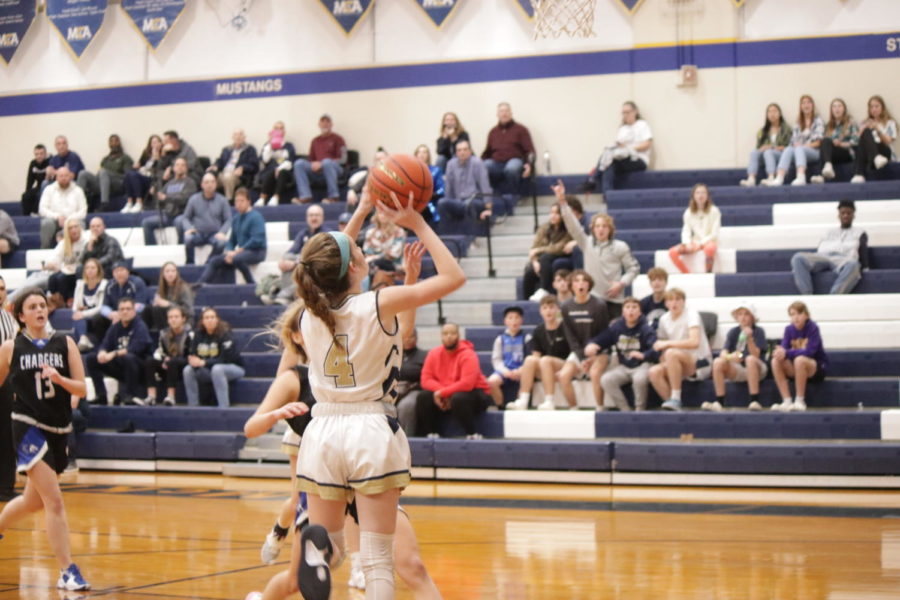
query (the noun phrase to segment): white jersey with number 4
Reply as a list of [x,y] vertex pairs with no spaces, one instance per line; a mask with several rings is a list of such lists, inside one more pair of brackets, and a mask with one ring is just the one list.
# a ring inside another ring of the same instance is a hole
[[370,402],[382,400],[394,403],[396,396],[395,389],[402,357],[398,323],[395,317],[391,333],[384,329],[379,318],[376,291],[349,296],[337,307],[332,309],[336,322],[334,337],[325,323],[306,309],[300,316],[300,329],[309,361],[309,380],[316,402]]

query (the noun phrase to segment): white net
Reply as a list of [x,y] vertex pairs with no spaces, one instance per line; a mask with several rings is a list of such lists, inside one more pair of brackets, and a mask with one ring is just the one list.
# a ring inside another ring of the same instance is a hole
[[593,29],[595,0],[530,0],[534,11],[534,20],[535,24],[534,39],[551,37],[557,38],[564,34],[570,37],[591,37],[595,36]]

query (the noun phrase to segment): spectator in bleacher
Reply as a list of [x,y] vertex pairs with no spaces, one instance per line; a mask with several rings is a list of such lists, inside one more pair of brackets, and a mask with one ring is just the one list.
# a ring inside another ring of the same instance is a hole
[[[791,323],[785,328],[781,344],[775,348],[772,358],[772,373],[782,399],[781,404],[774,404],[771,409],[777,411],[805,411],[807,406],[805,400],[807,382],[821,382],[826,374],[828,361],[818,325],[812,320],[807,307],[804,302],[796,301],[789,306],[788,311]],[[796,392],[792,403],[788,378],[794,378]]]
[[165,263],[160,270],[158,286],[149,307],[143,314],[144,319],[151,331],[161,331],[169,321],[169,310],[174,306],[180,307],[189,321],[193,314],[194,300],[194,293],[190,285],[182,279],[177,266],[170,261]]
[[49,159],[49,166],[46,171],[45,175],[46,179],[45,186],[56,179],[58,170],[63,167],[66,167],[72,175],[73,180],[77,178],[80,173],[85,167],[79,155],[69,149],[67,137],[60,135],[55,138],[54,143],[56,154]]
[[614,219],[609,215],[598,213],[593,215],[590,226],[591,236],[585,233],[580,223],[569,206],[564,184],[560,180],[553,188],[560,206],[565,227],[583,254],[584,269],[593,279],[595,285],[593,293],[607,302],[610,317],[615,318],[621,314],[621,306],[624,299],[624,289],[631,284],[640,271],[640,266],[626,242],[614,239],[615,231]]
[[[564,270],[568,272],[579,269],[584,267],[583,254],[576,241],[572,239],[566,245],[563,250],[564,254],[554,260],[551,268],[554,273],[560,270]],[[590,235],[590,221],[584,213],[583,206],[580,200],[576,197],[571,195],[567,195],[566,200],[576,219],[582,225],[582,229],[586,234]]]
[[[785,149],[790,145],[791,137],[791,129],[784,118],[780,106],[776,103],[772,103],[767,106],[765,119],[763,127],[757,132],[756,141],[756,148],[750,152],[747,174],[747,178],[740,181],[740,186],[753,187],[757,184],[757,176],[761,158],[764,163],[768,180],[775,180],[777,165]],[[767,186],[771,183],[762,182]]]
[[327,113],[320,117],[318,125],[321,133],[311,141],[308,158],[302,158],[294,161],[294,174],[298,197],[297,202],[308,203],[312,201],[312,193],[310,185],[311,178],[317,178],[324,179],[326,186],[326,202],[335,202],[339,200],[338,179],[342,173],[347,160],[348,150],[343,138],[332,131],[333,123],[331,118]]
[[83,262],[82,278],[77,281],[75,289],[72,307],[72,316],[74,336],[80,351],[85,352],[92,350],[99,341],[103,339],[109,326],[109,321],[102,316],[101,312],[109,282],[104,276],[104,270],[99,260],[95,258],[89,258]]
[[[188,174],[187,161],[180,157],[175,160],[173,166],[173,178],[166,182],[156,194],[156,200],[159,209],[157,213],[142,220],[142,224],[145,245],[155,245],[157,241],[154,232],[158,229],[162,229],[171,225],[175,225],[177,243],[184,243],[183,223],[178,218],[184,213],[190,197],[197,193],[197,184]],[[165,234],[161,231],[161,237],[164,244],[173,242],[165,238]]]
[[868,235],[862,228],[852,226],[855,215],[855,205],[854,200],[840,200],[838,207],[840,227],[829,230],[821,241],[815,253],[801,252],[794,254],[791,260],[791,266],[795,283],[800,293],[805,295],[814,294],[812,273],[824,271],[835,271],[837,278],[830,290],[830,294],[846,294],[852,292],[861,278],[863,271],[868,269]]
[[227,199],[216,191],[216,180],[215,175],[208,173],[203,176],[201,183],[201,191],[191,196],[181,218],[181,227],[184,232],[184,241],[187,265],[194,264],[196,247],[208,244],[212,246],[209,258],[222,253],[228,241],[228,233],[232,225],[232,211]]
[[[583,270],[576,270],[571,275],[570,284],[575,297],[561,305],[564,332],[571,351],[557,376],[566,400],[571,409],[577,408],[577,401],[573,384],[575,378],[587,375],[591,382],[598,412],[603,406],[603,393],[600,384],[600,379],[608,363],[608,356],[602,353],[587,365],[584,350],[590,341],[609,326],[610,320],[607,303],[590,293],[595,283],[590,274]],[[537,408],[552,410],[555,406],[546,402]]]
[[101,217],[93,217],[90,222],[90,237],[86,245],[84,253],[82,257],[82,263],[90,258],[96,258],[100,263],[104,272],[111,272],[113,264],[124,259],[124,255],[119,241],[106,233],[105,223]]
[[200,406],[199,382],[211,382],[218,407],[224,408],[230,406],[229,383],[243,377],[245,373],[241,357],[236,344],[232,337],[228,324],[220,318],[216,309],[209,307],[203,309],[200,324],[192,334],[187,357],[188,364],[182,369],[188,404],[192,406]]
[[689,206],[683,214],[683,225],[681,235],[681,243],[669,249],[669,256],[674,265],[683,273],[690,272],[682,260],[681,255],[702,252],[705,256],[705,269],[707,273],[711,273],[713,269],[717,250],[717,240],[721,226],[721,212],[714,204],[706,184],[698,183],[693,186]]
[[303,248],[308,240],[318,233],[331,230],[324,226],[324,209],[319,205],[310,205],[306,211],[306,226],[301,229],[294,238],[292,245],[282,257],[278,264],[281,275],[279,286],[279,292],[274,296],[264,294],[259,298],[264,304],[269,305],[277,303],[286,306],[296,298],[296,284],[293,278],[294,270],[299,262],[299,258]]
[[469,135],[454,112],[447,112],[442,116],[440,133],[436,143],[436,154],[435,163],[437,167],[444,171],[448,162],[457,155],[455,146],[458,141],[469,141]]
[[584,353],[588,360],[607,350],[615,351],[618,361],[617,365],[602,375],[601,386],[607,396],[620,411],[629,412],[631,408],[622,390],[623,385],[631,384],[634,395],[634,410],[639,411],[646,410],[649,387],[649,379],[650,363],[656,360],[657,352],[652,348],[656,340],[656,331],[647,324],[641,313],[639,299],[629,296],[623,303],[623,316],[611,323],[610,327],[591,340],[585,348]]
[[160,382],[165,384],[166,394],[162,402],[164,406],[175,406],[176,389],[179,383],[183,381],[183,371],[187,364],[187,354],[189,337],[191,329],[188,320],[193,310],[187,311],[180,305],[171,303],[166,312],[168,326],[160,332],[157,349],[145,361],[145,375],[148,386],[146,398],[141,399],[135,398],[135,403],[141,405],[155,405]]
[[528,128],[514,121],[510,104],[502,101],[497,108],[498,123],[489,132],[486,145],[481,157],[488,172],[493,189],[500,191],[505,183],[505,193],[502,197],[504,206],[501,214],[508,215],[513,214],[515,205],[518,201],[521,179],[531,177],[535,151]]
[[33,150],[34,157],[29,163],[25,190],[21,196],[22,214],[26,216],[36,216],[42,188],[42,183],[47,179],[46,174],[50,163],[46,147],[42,144],[37,144]]
[[487,169],[482,160],[473,155],[469,140],[459,140],[456,145],[456,156],[447,163],[445,178],[445,196],[438,201],[439,231],[442,235],[467,233],[467,221],[482,220],[491,217],[493,204],[492,191]]
[[109,327],[97,352],[88,353],[84,359],[86,372],[93,381],[95,393],[95,402],[102,405],[107,404],[107,392],[104,381],[104,376],[110,377],[120,382],[120,390],[115,404],[134,404],[134,398],[142,399],[147,395],[144,379],[144,363],[152,348],[152,340],[145,324],[137,316],[134,299],[123,296],[118,302],[117,307],[118,320]]
[[553,264],[558,258],[566,256],[565,248],[573,239],[566,229],[561,217],[559,204],[555,203],[550,208],[548,221],[539,227],[535,234],[529,254],[529,261],[524,270],[523,289],[525,298],[534,301],[538,301],[545,295],[553,293]]
[[260,151],[260,161],[262,168],[259,174],[260,194],[259,198],[255,204],[257,206],[285,204],[289,203],[294,186],[293,171],[293,164],[296,159],[296,152],[293,144],[285,139],[285,126],[283,121],[276,121],[268,135],[268,139]]
[[879,170],[897,158],[891,146],[898,136],[897,124],[886,107],[883,98],[876,94],[867,101],[867,119],[860,124],[859,145],[857,149],[853,177],[850,183],[862,183],[866,181],[866,174],[869,169]]
[[162,155],[160,159],[161,180],[157,188],[158,189],[166,182],[174,176],[174,171],[173,166],[176,159],[180,157],[185,159],[187,163],[189,176],[198,181],[201,179],[202,171],[195,150],[173,130],[164,132],[163,137]]
[[762,185],[773,186],[779,186],[783,185],[786,174],[793,161],[796,168],[796,176],[791,185],[799,186],[807,184],[806,172],[808,163],[820,160],[820,147],[825,127],[824,122],[816,111],[814,101],[810,95],[802,95],[800,101],[800,108],[797,121],[793,128],[790,143],[781,156],[778,163],[774,179],[766,179]]
[[403,227],[398,226],[383,216],[379,211],[372,216],[371,223],[365,232],[362,250],[369,268],[370,280],[370,286],[373,290],[379,285],[392,284],[395,277],[402,265],[404,244],[406,239],[406,233]]
[[520,371],[520,385],[517,399],[506,406],[507,410],[524,410],[528,409],[535,378],[539,375],[544,393],[544,400],[538,408],[548,410],[555,409],[553,399],[557,373],[561,370],[571,351],[567,342],[560,315],[560,306],[557,298],[551,294],[540,299],[540,314],[543,322],[535,328],[531,338],[531,355],[526,357]]
[[[75,217],[66,219],[63,239],[56,245],[52,259],[43,261],[41,270],[29,275],[24,284],[10,295],[9,300],[13,304],[21,292],[27,291],[31,287],[37,287],[43,290],[48,289],[51,279],[59,274],[74,277],[81,262],[86,243],[86,237],[83,232],[83,226],[80,219]],[[47,299],[48,310],[52,313],[55,309],[66,306],[65,298],[58,294]]]
[[468,439],[481,439],[482,435],[476,432],[475,418],[492,404],[488,385],[481,370],[478,357],[471,342],[460,339],[459,326],[448,322],[441,329],[442,344],[429,351],[423,366],[421,378],[422,391],[416,397],[416,432],[418,436],[438,437],[436,418],[439,412],[450,412],[463,428]]
[[422,390],[421,383],[421,374],[427,354],[424,350],[417,348],[418,337],[417,331],[414,327],[411,332],[403,338],[403,345],[402,360],[398,377],[396,403],[398,419],[406,434],[410,436],[415,435],[416,411],[416,400],[418,393]]
[[760,382],[766,377],[768,370],[764,357],[766,348],[765,331],[757,325],[757,316],[755,308],[752,304],[744,302],[730,313],[738,325],[729,331],[719,357],[714,360],[712,373],[714,382],[716,400],[712,402],[702,402],[701,410],[720,412],[725,406],[726,381],[747,382],[751,402],[747,405],[750,410],[761,410],[759,399]]
[[101,314],[113,324],[119,321],[121,317],[117,311],[119,300],[123,298],[131,298],[134,302],[135,311],[139,314],[143,312],[147,299],[147,292],[146,285],[140,277],[131,274],[131,259],[124,259],[114,264],[112,270],[112,279],[107,286],[103,307],[101,309]]
[[111,134],[108,140],[109,154],[101,160],[99,171],[95,174],[83,169],[77,178],[77,183],[84,190],[88,203],[90,212],[109,210],[111,195],[121,193],[124,189],[124,176],[132,167],[133,160],[123,149],[121,139],[117,134]]
[[653,348],[660,356],[658,364],[651,367],[649,375],[651,382],[658,394],[664,401],[662,405],[663,410],[680,411],[682,404],[682,383],[685,378],[698,381],[707,379],[710,375],[712,358],[709,342],[700,316],[697,311],[685,307],[686,295],[681,289],[673,288],[666,292],[665,297],[668,311],[660,319],[657,331],[657,340]]
[[605,147],[594,170],[584,187],[584,191],[589,192],[595,190],[598,179],[603,194],[615,187],[617,177],[625,173],[645,170],[649,167],[653,136],[649,124],[643,120],[635,103],[627,100],[621,108],[622,123],[618,129],[614,143]]
[[443,197],[445,192],[444,185],[444,176],[442,167],[432,164],[430,151],[426,144],[421,144],[415,148],[414,155],[425,163],[428,167],[432,178],[433,186],[432,195],[428,206],[428,210],[423,212],[427,222],[434,222],[437,215],[437,202]]
[[224,147],[215,163],[208,167],[207,171],[218,176],[218,183],[223,187],[225,197],[233,201],[235,190],[239,187],[248,187],[252,182],[259,168],[259,159],[255,147],[246,141],[246,135],[243,129],[236,129],[232,134],[232,144]]
[[525,361],[526,349],[531,337],[522,331],[524,312],[519,306],[509,306],[504,309],[504,320],[505,330],[494,339],[491,358],[493,370],[492,374],[487,378],[492,399],[497,407],[502,407],[504,398],[502,389],[504,385],[513,385],[521,380],[522,367]]
[[822,166],[821,175],[812,176],[809,180],[813,183],[821,183],[835,178],[834,164],[854,162],[855,148],[859,142],[859,129],[848,112],[845,102],[841,98],[836,98],[831,102],[829,116],[820,148]]
[[236,190],[234,197],[236,213],[232,220],[230,237],[225,247],[224,253],[211,256],[208,261],[204,270],[199,279],[199,283],[207,283],[213,281],[223,281],[223,274],[236,270],[240,272],[247,284],[255,283],[250,267],[258,264],[265,259],[267,247],[266,228],[265,220],[260,212],[253,209],[248,189],[241,187]]
[[20,239],[14,222],[5,210],[0,209],[0,260],[5,259],[5,257],[15,251],[18,247],[20,243]]
[[647,296],[640,300],[641,313],[654,330],[658,329],[659,320],[663,314],[667,312],[665,297],[665,293],[668,280],[668,274],[665,269],[658,267],[654,267],[648,271],[647,276],[652,292]]
[[[360,166],[349,175],[347,185],[348,187],[346,200],[348,208],[356,206],[365,184],[366,184],[368,172],[370,167],[366,166]],[[374,154],[371,166],[379,164],[388,154],[384,147],[379,146]]]
[[82,189],[73,182],[73,173],[65,166],[60,166],[55,173],[55,182],[47,186],[42,193],[38,211],[41,218],[40,232],[41,248],[51,248],[57,240],[57,234],[63,227],[67,219],[72,218],[83,220],[87,213],[87,203]]
[[571,271],[564,269],[559,269],[554,272],[553,287],[557,301],[560,305],[574,296],[570,286],[569,278]]
[[143,208],[143,201],[149,192],[157,190],[161,182],[164,170],[163,165],[163,142],[160,136],[152,134],[149,138],[146,146],[139,158],[132,166],[132,170],[125,173],[123,185],[127,202],[120,212],[124,213],[141,212]]

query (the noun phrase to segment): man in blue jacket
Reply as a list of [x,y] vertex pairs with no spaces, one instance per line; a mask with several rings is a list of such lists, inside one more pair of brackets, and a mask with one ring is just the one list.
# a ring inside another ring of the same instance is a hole
[[247,189],[242,187],[235,191],[235,206],[237,213],[232,220],[231,235],[225,247],[225,252],[211,257],[198,281],[202,283],[221,280],[223,273],[235,269],[241,272],[246,283],[255,283],[249,267],[265,260],[267,245],[266,240],[265,221],[261,214],[253,209]]
[[117,403],[133,404],[133,397],[144,398],[147,393],[144,377],[144,363],[152,348],[152,340],[148,330],[142,319],[136,318],[135,301],[131,298],[125,297],[118,301],[117,312],[120,318],[107,331],[98,351],[85,355],[85,366],[87,373],[92,378],[97,404],[107,404],[107,393],[103,379],[105,375],[113,378],[121,383]]

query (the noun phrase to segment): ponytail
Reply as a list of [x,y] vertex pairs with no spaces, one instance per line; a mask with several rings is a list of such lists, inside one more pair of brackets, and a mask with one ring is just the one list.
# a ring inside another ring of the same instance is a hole
[[346,294],[350,285],[349,273],[341,273],[343,261],[338,241],[328,233],[323,232],[315,235],[304,245],[299,264],[294,272],[294,280],[297,286],[297,293],[309,312],[324,322],[334,337],[336,327],[336,322],[331,307]]

